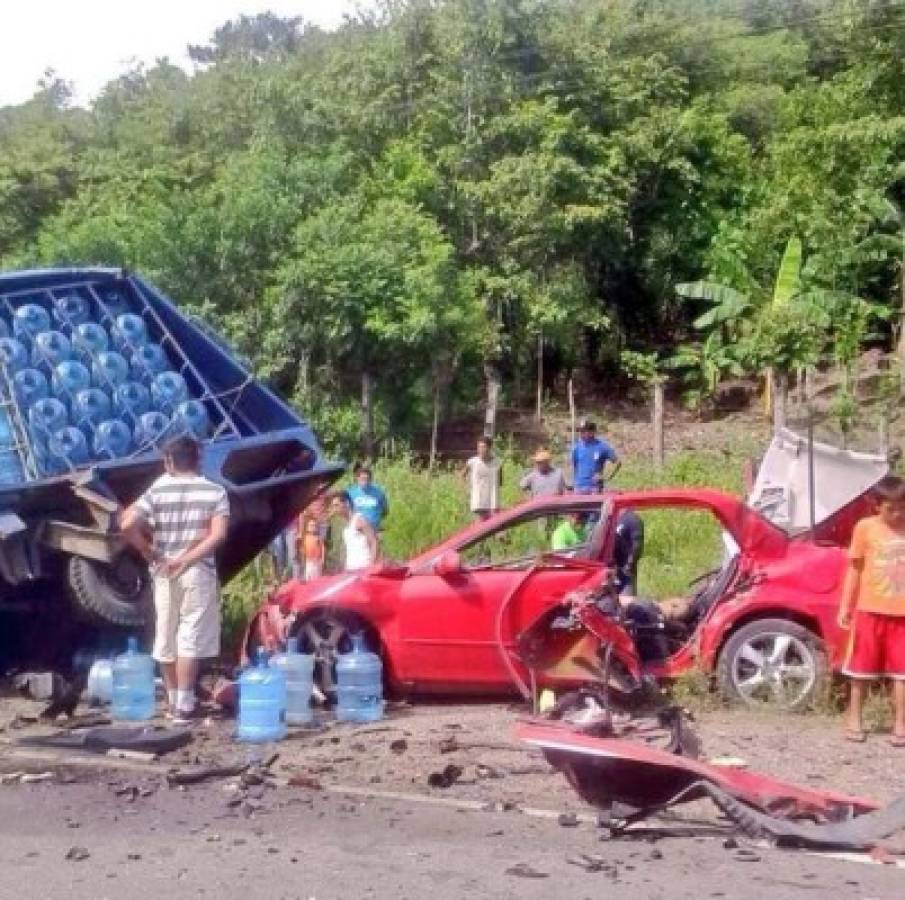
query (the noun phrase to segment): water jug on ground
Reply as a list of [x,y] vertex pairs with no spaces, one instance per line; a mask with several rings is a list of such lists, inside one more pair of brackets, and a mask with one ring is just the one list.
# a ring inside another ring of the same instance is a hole
[[339,721],[369,722],[381,719],[383,711],[382,663],[378,655],[366,649],[364,635],[360,633],[351,635],[352,647],[351,652],[338,655],[336,665],[337,687],[337,701],[336,714]]
[[311,722],[313,717],[311,702],[313,683],[314,655],[298,653],[298,638],[289,638],[285,652],[274,657],[271,666],[283,670],[286,680],[286,689],[287,695],[285,720],[287,725],[303,725]]
[[255,665],[245,669],[239,678],[239,711],[236,738],[241,741],[259,743],[281,740],[286,734],[285,712],[286,706],[286,680],[282,670],[268,665],[267,653],[263,648],[259,648]]
[[112,699],[111,716],[117,720],[137,721],[150,719],[154,715],[155,703],[154,663],[150,655],[139,652],[136,638],[130,637],[128,641],[128,650],[114,659],[112,671]]

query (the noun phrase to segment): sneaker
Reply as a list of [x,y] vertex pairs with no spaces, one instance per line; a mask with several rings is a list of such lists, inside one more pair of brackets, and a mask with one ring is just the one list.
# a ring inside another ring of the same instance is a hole
[[190,724],[204,718],[204,714],[197,703],[192,709],[181,709],[177,708],[173,710],[172,721],[176,724]]

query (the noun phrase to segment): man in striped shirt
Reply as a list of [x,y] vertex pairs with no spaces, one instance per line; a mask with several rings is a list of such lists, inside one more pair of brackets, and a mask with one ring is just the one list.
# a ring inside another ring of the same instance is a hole
[[215,552],[226,540],[229,512],[228,498],[223,487],[199,475],[201,447],[192,437],[182,436],[169,441],[163,448],[165,471],[123,515],[122,526],[126,538],[148,561],[154,581],[155,637],[152,655],[160,664],[169,702],[169,712],[177,721],[190,720],[196,713],[195,687],[201,659],[218,656],[220,647],[220,605]]

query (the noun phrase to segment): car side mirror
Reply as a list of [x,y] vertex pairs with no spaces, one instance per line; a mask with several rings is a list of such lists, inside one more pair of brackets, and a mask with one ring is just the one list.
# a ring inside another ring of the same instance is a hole
[[448,578],[462,573],[463,569],[461,557],[457,551],[453,550],[446,550],[435,563],[433,568],[434,574],[444,578]]

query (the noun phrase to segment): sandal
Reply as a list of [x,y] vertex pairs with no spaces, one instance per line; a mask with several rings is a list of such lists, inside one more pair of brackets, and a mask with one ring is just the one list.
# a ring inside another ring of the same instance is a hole
[[[855,743],[865,743],[867,735],[863,730],[857,729],[846,729],[844,732],[844,740]],[[905,741],[904,737],[902,741]]]

